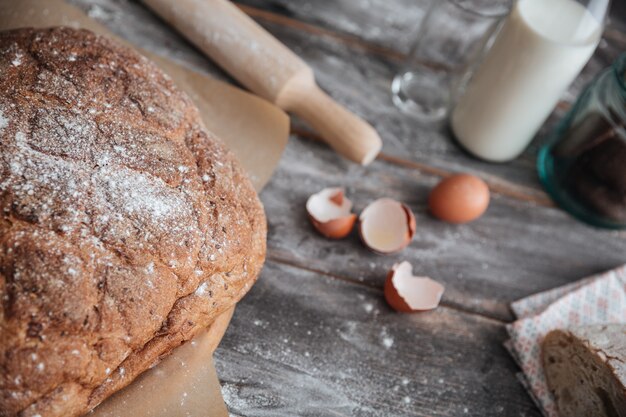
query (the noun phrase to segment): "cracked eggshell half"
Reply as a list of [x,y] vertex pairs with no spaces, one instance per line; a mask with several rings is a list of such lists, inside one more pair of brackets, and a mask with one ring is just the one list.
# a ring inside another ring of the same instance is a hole
[[438,306],[444,291],[444,286],[428,277],[418,277],[413,275],[412,270],[412,266],[407,260],[394,265],[387,275],[384,287],[384,293],[386,301],[394,310],[407,313],[412,312],[431,310]]
[[351,213],[352,207],[352,202],[345,195],[344,189],[340,188],[326,188],[317,193],[310,196],[306,204],[306,208],[309,219],[317,231],[324,236],[331,239],[340,239],[345,237],[350,233],[354,226],[356,219],[356,215]]
[[400,251],[408,245],[414,236],[416,228],[416,221],[414,216],[410,209],[405,205],[395,200],[388,198],[381,198],[369,204],[361,213],[359,219],[359,231],[361,239],[366,246],[373,251],[382,254],[388,254]]

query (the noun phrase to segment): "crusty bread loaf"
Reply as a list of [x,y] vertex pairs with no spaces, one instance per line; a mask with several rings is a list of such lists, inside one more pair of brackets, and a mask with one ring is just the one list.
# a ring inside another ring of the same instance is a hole
[[262,205],[238,163],[219,140],[206,131],[192,102],[155,65],[128,48],[84,30],[57,28],[43,30],[23,29],[0,33],[0,299],[0,416],[78,417],[124,386],[180,344],[194,336],[223,311],[240,299],[255,279],[264,261],[266,226]]
[[626,325],[600,325],[574,328],[568,331],[556,330],[549,333],[542,342],[542,356],[547,382],[562,417],[626,417]]

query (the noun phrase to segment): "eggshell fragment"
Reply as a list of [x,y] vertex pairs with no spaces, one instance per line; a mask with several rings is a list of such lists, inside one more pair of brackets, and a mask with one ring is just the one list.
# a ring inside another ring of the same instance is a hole
[[430,211],[434,216],[444,221],[457,224],[469,222],[474,220],[481,216],[486,210],[488,206],[490,198],[489,188],[483,180],[475,176],[467,174],[456,174],[444,179],[431,191],[428,203]]
[[436,308],[439,304],[445,288],[439,283],[427,277],[417,277],[412,275],[412,266],[407,260],[400,263],[395,264],[389,272],[385,281],[384,292],[386,300],[393,309],[400,312],[413,312],[430,310]]
[[352,202],[345,197],[343,188],[326,188],[319,192],[310,196],[306,203],[306,207],[309,219],[317,231],[327,238],[335,239],[339,239],[348,235],[353,228],[357,216],[351,212],[352,206]]
[[359,230],[362,241],[367,247],[375,252],[382,254],[387,254],[399,251],[408,245],[412,239],[414,235],[416,227],[416,221],[414,216],[410,209],[405,205],[395,200],[388,198],[381,198],[369,204],[362,212],[359,219],[360,221]]

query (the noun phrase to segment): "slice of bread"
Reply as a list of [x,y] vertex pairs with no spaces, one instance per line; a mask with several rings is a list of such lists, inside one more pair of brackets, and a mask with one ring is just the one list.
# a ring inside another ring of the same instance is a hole
[[567,330],[554,330],[545,337],[542,344],[542,359],[548,385],[554,397],[561,417],[626,417],[626,325],[615,324],[579,327]]

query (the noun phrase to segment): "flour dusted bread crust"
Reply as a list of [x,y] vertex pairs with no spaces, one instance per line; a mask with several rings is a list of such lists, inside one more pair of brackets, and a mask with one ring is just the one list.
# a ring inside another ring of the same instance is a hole
[[549,333],[542,342],[542,357],[547,381],[562,417],[626,417],[626,325],[617,325],[582,326],[568,330],[556,330]]
[[0,33],[0,330],[0,416],[74,417],[85,413],[212,322],[214,318],[241,298],[256,278],[264,260],[266,225],[262,206],[242,169],[222,144],[205,129],[192,102],[153,64],[128,48],[84,30],[55,28],[42,30],[22,29]]

